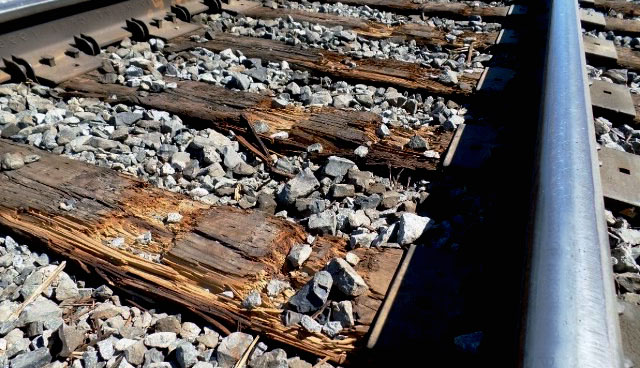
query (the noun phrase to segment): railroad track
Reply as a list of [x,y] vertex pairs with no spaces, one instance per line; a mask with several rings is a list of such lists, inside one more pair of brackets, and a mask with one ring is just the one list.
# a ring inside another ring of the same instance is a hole
[[640,141],[635,125],[640,117],[640,4],[615,0],[573,1],[553,0],[547,4],[365,0],[281,1],[30,1],[0,2],[0,235],[0,367],[43,367],[53,361],[75,367],[241,367],[315,367],[408,364],[433,356],[451,366],[476,365],[543,367],[619,367],[640,362],[634,343],[640,314],[639,231],[635,231]]

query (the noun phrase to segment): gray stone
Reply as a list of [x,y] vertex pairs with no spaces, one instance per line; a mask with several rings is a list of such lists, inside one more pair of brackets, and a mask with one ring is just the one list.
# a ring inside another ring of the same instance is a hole
[[154,348],[147,350],[144,355],[144,365],[145,367],[151,365],[149,364],[163,362],[165,358],[163,353],[159,350]]
[[182,220],[183,216],[180,214],[176,212],[170,212],[172,213],[168,213],[165,219],[166,222],[169,223],[178,223]]
[[306,148],[307,152],[312,153],[321,153],[323,152],[323,148],[322,144],[318,143],[313,143]]
[[267,293],[268,296],[274,298],[278,296],[285,289],[291,286],[288,282],[287,282],[275,279],[271,279],[273,280],[270,280],[266,287]]
[[253,339],[251,335],[240,332],[233,332],[222,340],[217,350],[217,360],[220,367],[225,368],[232,368],[251,344]]
[[323,174],[333,177],[342,177],[346,175],[349,170],[355,166],[355,164],[353,161],[335,156],[330,156],[323,170]]
[[298,357],[288,358],[288,368],[313,368],[312,364],[309,363],[303,360]]
[[282,316],[283,322],[284,325],[288,327],[299,324],[302,318],[303,314],[290,310],[286,310]]
[[166,348],[168,347],[177,340],[177,335],[173,332],[156,332],[145,337],[144,344],[149,347],[162,348]]
[[97,342],[98,352],[99,350],[100,355],[104,360],[108,360],[112,357],[115,352],[114,347],[114,340],[113,336],[108,338]]
[[181,368],[190,368],[197,362],[198,352],[194,346],[190,343],[184,343],[179,345],[176,349],[176,359],[178,363]]
[[306,168],[293,178],[287,182],[279,196],[279,199],[288,204],[293,204],[297,198],[305,197],[311,193],[320,186],[320,184],[310,169]]
[[[213,331],[209,331],[204,334],[198,337],[197,338],[197,342],[203,344],[205,347],[213,349],[217,346],[219,342],[220,336],[219,334]],[[204,330],[207,331],[207,329]]]
[[333,283],[332,277],[330,273],[325,271],[320,271],[315,274],[313,278],[298,291],[288,302],[291,307],[296,311],[300,313],[307,313],[316,311],[323,306],[327,299]]
[[340,322],[342,327],[350,327],[355,325],[355,320],[354,320],[352,303],[349,301],[342,301],[338,302],[332,302],[332,319],[336,321]]
[[355,267],[360,260],[360,257],[358,256],[353,252],[348,252],[345,256],[345,260],[351,265]]
[[622,241],[632,246],[640,244],[640,230],[625,228],[619,228],[614,230],[615,233],[619,236]]
[[293,267],[297,268],[301,267],[304,262],[308,259],[312,252],[311,246],[307,244],[295,244],[291,249],[287,257],[287,259]]
[[59,356],[64,357],[68,357],[83,343],[85,335],[83,330],[78,329],[73,326],[69,326],[63,323],[58,329],[58,337],[62,343],[62,347]]
[[359,234],[352,233],[349,239],[351,248],[353,249],[361,247],[365,248],[369,248],[374,240],[379,235],[376,233],[369,233],[366,232],[362,233],[357,233]]
[[142,340],[140,340],[130,345],[124,350],[124,354],[127,361],[131,364],[135,365],[139,365],[143,363],[145,354],[147,350]]
[[472,333],[458,336],[454,338],[454,343],[458,350],[465,352],[474,354],[478,352],[483,336],[483,331],[478,331]]
[[84,352],[82,356],[83,366],[85,368],[98,368],[98,361],[99,363],[98,353],[96,350],[89,348],[87,349],[92,349]]
[[214,368],[214,366],[213,364],[208,362],[204,362],[200,361],[201,362],[197,362],[191,367],[194,368]]
[[355,189],[354,185],[348,184],[334,184],[331,188],[331,194],[333,198],[337,199],[341,199],[347,197],[351,197],[355,195]]
[[61,309],[53,302],[40,296],[38,299],[26,307],[20,315],[19,320],[20,325],[25,325],[32,322],[41,321],[48,321],[59,320],[62,315]]
[[390,191],[383,193],[382,197],[381,206],[381,207],[385,209],[389,209],[393,208],[398,205],[402,197],[403,196],[399,193],[394,191]]
[[132,125],[142,118],[144,116],[140,113],[128,112],[119,112],[114,115],[114,119],[115,125],[125,125],[129,126]]
[[2,170],[16,170],[22,168],[25,164],[23,155],[19,153],[12,153],[10,152],[3,154],[1,158],[0,157],[0,162]]
[[366,157],[367,156],[369,152],[369,148],[365,146],[359,146],[354,150],[354,154],[359,157],[362,158]]
[[303,315],[301,320],[300,323],[303,328],[307,331],[311,333],[320,333],[322,330],[322,325],[307,315]]
[[243,301],[242,303],[242,307],[247,309],[250,310],[260,306],[262,303],[261,297],[259,291],[255,290],[252,290]]
[[244,162],[238,153],[230,146],[224,146],[222,150],[224,157],[223,163],[227,168],[232,169],[234,168],[243,162]]
[[61,301],[69,299],[79,298],[80,294],[78,288],[76,284],[66,273],[62,272],[58,278],[57,285],[55,292],[55,296],[56,300]]
[[402,245],[410,244],[417,240],[431,226],[432,222],[430,218],[426,217],[422,217],[412,213],[405,213],[401,215],[397,237],[397,242]]
[[336,225],[337,227],[336,217],[334,212],[330,210],[326,210],[318,214],[313,214],[309,217],[308,226],[310,231],[323,235],[336,235]]
[[331,274],[335,285],[340,291],[349,296],[358,296],[364,294],[368,289],[368,287],[360,275],[342,258],[333,258],[326,267],[327,272]]
[[330,321],[325,324],[322,328],[323,333],[331,338],[333,338],[339,334],[343,327],[342,326],[340,322],[336,321]]
[[392,239],[393,239],[397,236],[398,222],[388,226],[384,226],[378,230],[378,235],[371,244],[371,246],[378,247],[382,246],[387,243]]
[[457,129],[460,124],[464,123],[464,118],[458,115],[451,115],[453,116],[449,117],[443,125],[443,128],[450,131]]
[[171,162],[172,166],[176,168],[179,171],[183,171],[189,164],[191,160],[190,155],[188,152],[175,152],[171,157]]
[[281,349],[276,349],[265,353],[249,361],[249,367],[254,368],[288,368],[287,355],[285,351]]
[[232,78],[230,82],[229,83],[229,87],[234,88],[235,88],[242,90],[248,90],[251,84],[251,79],[247,76],[241,73],[232,73]]
[[265,122],[262,121],[258,121],[253,124],[254,131],[258,134],[265,134],[265,133],[269,132],[270,128],[268,124]]
[[52,361],[52,357],[48,348],[43,347],[36,350],[28,352],[18,355],[11,360],[11,368],[40,368],[46,365]]
[[337,108],[348,108],[353,100],[352,96],[348,94],[343,94],[333,97],[333,106]]
[[613,266],[615,272],[639,272],[640,268],[635,261],[633,255],[629,246],[624,245],[618,247],[611,250],[611,255],[617,262]]
[[408,147],[414,150],[425,150],[429,148],[427,140],[418,135],[414,135],[409,141],[407,144]]

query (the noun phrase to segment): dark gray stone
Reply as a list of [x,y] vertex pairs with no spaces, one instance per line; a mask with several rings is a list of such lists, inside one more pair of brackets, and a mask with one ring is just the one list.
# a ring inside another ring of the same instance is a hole
[[360,275],[355,271],[351,265],[341,258],[333,258],[326,267],[327,272],[331,274],[334,284],[340,291],[349,296],[358,296],[364,294],[368,289],[368,287]]
[[10,360],[11,368],[40,368],[51,362],[52,358],[50,352],[47,347],[43,347],[36,350],[24,353],[17,356]]
[[300,313],[306,313],[313,312],[321,308],[328,298],[333,282],[331,274],[325,271],[320,271],[315,274],[313,278],[298,291],[288,302],[291,307],[296,311]]

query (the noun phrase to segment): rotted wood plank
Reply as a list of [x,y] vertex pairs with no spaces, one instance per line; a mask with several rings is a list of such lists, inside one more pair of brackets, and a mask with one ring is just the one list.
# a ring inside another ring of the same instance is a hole
[[[42,159],[17,170],[0,172],[0,229],[46,247],[51,252],[80,263],[84,268],[101,275],[112,285],[129,292],[172,301],[210,317],[239,324],[273,339],[320,356],[328,356],[337,363],[343,361],[348,353],[363,343],[362,339],[383,299],[402,254],[402,250],[392,249],[387,250],[361,249],[359,254],[364,261],[356,268],[371,288],[368,293],[354,300],[356,311],[363,310],[356,326],[345,331],[346,340],[333,340],[320,334],[308,334],[298,327],[285,327],[280,321],[280,311],[276,302],[284,302],[263,297],[263,306],[250,311],[241,308],[241,300],[251,290],[262,290],[272,277],[287,280],[298,287],[309,279],[308,274],[286,272],[285,257],[293,244],[305,241],[307,235],[303,228],[275,216],[225,206],[208,207],[185,196],[158,189],[114,171],[38,150],[32,147],[0,140],[0,155],[6,152],[37,153]],[[337,237],[318,237],[311,258],[305,263],[304,270],[311,275],[322,268],[330,258],[345,255],[346,241]],[[162,219],[168,212],[180,212],[184,217],[180,224],[165,224]],[[146,230],[152,233],[152,242],[147,245],[136,244],[135,238]],[[66,199],[76,199],[75,209],[67,212],[59,208],[59,203]],[[125,237],[125,247],[113,248],[107,245],[113,237]],[[217,294],[231,287],[240,297],[232,299]],[[140,256],[141,252],[161,257],[157,263]]]
[[634,3],[629,1],[619,0],[594,0],[592,3],[592,7],[608,13],[610,9],[615,11],[615,12],[624,14],[630,16],[640,16],[640,5]]
[[622,67],[635,70],[640,72],[640,52],[634,50],[626,47],[622,47],[616,46],[616,51],[618,55],[618,59],[617,64]]
[[[98,83],[98,73],[93,73],[65,82],[61,85],[69,96],[96,97],[109,101],[140,105],[149,108],[164,110],[180,116],[194,126],[200,128],[213,128],[225,131],[230,129],[250,142],[252,134],[248,129],[248,124],[263,121],[269,125],[270,131],[259,135],[269,149],[281,154],[304,152],[309,145],[318,142],[323,145],[323,156],[335,154],[350,158],[368,166],[376,166],[434,170],[440,160],[426,157],[420,152],[403,148],[416,131],[393,128],[391,137],[380,139],[375,132],[382,121],[378,115],[366,112],[340,110],[330,107],[296,108],[292,107],[280,108],[273,106],[271,97],[253,93],[234,91],[201,82],[187,80],[177,81],[178,88],[174,90],[168,89],[161,93],[141,94],[134,88],[114,84],[110,85]],[[445,151],[452,137],[452,132],[437,131],[435,127],[425,127],[416,132],[429,141],[430,148],[441,153]],[[359,146],[371,143],[369,154],[362,160],[352,152]],[[275,140],[269,136],[278,131],[289,132],[289,139]]]
[[346,80],[377,85],[392,86],[402,89],[425,93],[461,98],[470,97],[482,73],[464,74],[458,77],[460,84],[451,86],[443,84],[437,80],[440,70],[423,68],[419,64],[389,59],[381,59],[369,58],[354,60],[356,67],[350,67],[343,62],[352,58],[336,52],[312,48],[304,49],[298,46],[287,45],[283,42],[252,37],[238,36],[222,33],[215,33],[215,39],[203,43],[191,41],[188,36],[180,37],[173,40],[173,44],[165,48],[169,52],[179,52],[199,47],[203,47],[216,52],[229,48],[240,50],[246,57],[278,62],[285,60],[293,67],[303,70],[307,70],[315,74],[328,75]]
[[632,19],[621,19],[613,17],[605,17],[606,24],[604,29],[608,31],[618,32],[619,33],[633,36],[640,35],[640,21]]
[[412,23],[390,26],[378,22],[368,21],[360,18],[292,9],[273,9],[255,3],[242,2],[229,5],[224,4],[222,9],[249,17],[259,19],[275,19],[290,16],[297,22],[303,22],[316,23],[328,27],[341,26],[345,29],[350,29],[361,36],[373,39],[385,39],[392,38],[406,40],[415,40],[418,45],[434,45],[454,47],[464,47],[462,40],[469,38],[474,38],[474,49],[483,50],[495,44],[499,32],[481,33],[465,32],[460,35],[455,43],[449,43],[445,38],[446,32],[433,27]]
[[321,0],[320,3],[341,3],[349,5],[360,6],[366,5],[370,7],[382,10],[400,13],[413,13],[418,14],[423,13],[431,15],[437,15],[449,17],[467,17],[471,15],[477,15],[490,18],[503,17],[507,16],[509,9],[507,6],[499,7],[473,7],[466,4],[457,2],[447,3],[428,1],[421,3],[415,2],[411,0]]

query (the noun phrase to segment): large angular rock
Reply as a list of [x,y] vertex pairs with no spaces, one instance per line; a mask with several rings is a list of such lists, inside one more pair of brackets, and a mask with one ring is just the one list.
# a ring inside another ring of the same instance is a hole
[[175,332],[157,332],[147,336],[144,340],[144,344],[149,347],[166,348],[176,341],[177,337]]
[[63,323],[58,330],[58,337],[62,343],[62,347],[59,356],[63,357],[67,357],[71,355],[83,342],[85,336],[84,331],[79,329],[74,326],[69,326]]
[[311,231],[323,235],[335,235],[336,233],[337,222],[336,217],[334,212],[330,210],[326,210],[318,214],[314,214],[309,217],[308,226]]
[[320,333],[322,330],[322,325],[321,325],[316,321],[309,316],[307,315],[303,315],[300,323],[303,328],[307,331],[311,333]]
[[311,193],[320,186],[320,184],[312,171],[308,167],[302,171],[292,179],[288,181],[279,196],[280,200],[287,204],[293,204],[297,198],[305,197]]
[[432,220],[427,217],[422,217],[412,213],[403,213],[400,219],[397,236],[397,242],[402,245],[411,244],[421,236],[432,224]]
[[181,324],[179,320],[174,316],[167,316],[169,317],[162,318],[157,321],[154,326],[155,328],[155,332],[172,332],[175,334],[180,333],[181,329]]
[[178,363],[181,368],[190,368],[197,362],[198,352],[194,346],[190,343],[186,342],[179,345],[176,349],[176,359]]
[[217,351],[217,360],[220,367],[225,368],[232,368],[242,356],[246,350],[251,344],[253,339],[251,335],[240,332],[234,332],[223,339],[220,344]]
[[322,307],[328,298],[333,282],[332,275],[326,271],[320,271],[315,274],[313,278],[298,291],[288,302],[292,309],[300,313],[307,313],[316,311]]
[[0,166],[2,170],[15,170],[21,168],[25,165],[24,161],[24,157],[19,153],[4,153],[0,158]]
[[308,259],[312,252],[312,247],[308,244],[297,244],[292,247],[287,257],[287,259],[293,267],[298,268]]
[[52,357],[48,348],[43,347],[36,350],[28,352],[18,355],[11,360],[11,368],[40,368],[46,365],[52,361]]
[[41,321],[50,321],[60,319],[62,314],[61,309],[54,302],[42,297],[40,297],[24,309],[19,318],[19,325],[25,325],[32,322]]
[[338,302],[332,302],[332,313],[331,318],[336,321],[340,322],[343,327],[349,327],[354,326],[355,322],[353,314],[353,309],[351,301],[342,301]]
[[142,340],[140,340],[130,345],[124,350],[124,354],[127,361],[128,362],[133,365],[141,365],[144,361],[145,354],[147,350]]
[[249,367],[254,368],[288,368],[287,355],[285,351],[281,349],[275,349],[271,351],[263,354],[253,359],[249,363]]
[[340,291],[349,296],[357,296],[361,295],[367,291],[368,287],[360,275],[342,258],[333,258],[326,267],[327,272],[329,272],[333,278],[334,284]]
[[324,174],[331,177],[342,177],[346,175],[349,170],[355,166],[355,164],[353,161],[343,158],[335,156],[330,156],[323,170]]

